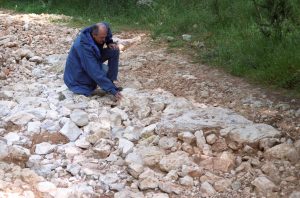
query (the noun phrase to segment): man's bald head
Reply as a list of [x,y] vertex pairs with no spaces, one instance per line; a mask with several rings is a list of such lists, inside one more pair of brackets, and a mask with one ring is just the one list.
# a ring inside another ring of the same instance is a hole
[[103,44],[105,41],[105,39],[107,35],[108,30],[107,26],[103,23],[98,23],[92,26],[92,32],[91,32],[94,39],[98,44]]
[[92,34],[94,35],[98,35],[100,33],[105,33],[103,32],[107,33],[108,30],[106,25],[103,23],[98,23],[92,26]]

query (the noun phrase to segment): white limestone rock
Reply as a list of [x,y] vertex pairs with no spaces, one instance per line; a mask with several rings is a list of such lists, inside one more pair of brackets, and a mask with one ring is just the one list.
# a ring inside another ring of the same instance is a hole
[[29,58],[28,59],[34,56],[34,53],[28,49],[24,48],[22,48],[18,49],[15,53],[21,60],[23,57]]
[[43,155],[48,154],[54,151],[57,146],[55,145],[53,145],[47,142],[43,142],[41,143],[36,145],[35,152],[36,154]]
[[116,113],[111,113],[109,116],[110,125],[113,127],[117,127],[122,126],[122,118],[120,114]]
[[112,112],[120,115],[122,120],[127,120],[128,118],[128,114],[123,110],[117,107],[115,107],[110,110]]
[[164,136],[159,139],[159,143],[158,144],[160,148],[165,149],[171,149],[171,148],[176,146],[177,144],[177,138],[173,137],[170,137]]
[[100,139],[93,148],[93,151],[96,152],[97,156],[102,159],[105,158],[106,158],[110,155],[112,148],[112,143],[109,141],[105,139]]
[[276,129],[269,125],[263,124],[249,124],[251,125],[239,126],[232,126],[221,130],[220,133],[223,137],[227,137],[231,140],[241,144],[246,143],[246,144],[253,143],[257,143],[261,140],[265,138],[271,138],[280,136],[281,133]]
[[232,153],[225,151],[220,155],[222,156],[215,158],[214,158],[213,162],[213,166],[215,170],[219,170],[225,172],[227,172],[232,169],[235,165],[235,157]]
[[81,149],[77,147],[72,144],[70,144],[64,147],[64,152],[67,158],[71,159],[75,157],[75,156],[79,156],[80,155],[82,151]]
[[86,149],[90,147],[91,143],[90,145],[90,142],[87,141],[85,137],[81,138],[75,141],[75,145],[80,148]]
[[172,182],[165,181],[161,181],[160,183],[159,181],[159,189],[164,192],[169,193],[169,194],[174,193],[178,195],[180,195],[181,194],[183,189],[178,185]]
[[256,191],[257,189],[258,193],[260,193],[265,195],[276,190],[277,188],[275,184],[267,178],[263,176],[261,176],[257,177],[254,181],[253,180],[251,184],[256,187]]
[[60,128],[59,121],[55,121],[47,119],[43,121],[41,125],[41,132],[56,132],[60,130]]
[[211,134],[207,136],[206,139],[207,143],[211,145],[215,143],[217,140],[218,139],[216,135],[215,134]]
[[70,173],[74,176],[78,175],[79,171],[80,173],[81,167],[79,164],[68,164],[67,169],[68,172]]
[[202,130],[198,131],[196,131],[195,134],[197,146],[202,149],[203,149],[204,145],[206,144],[206,140],[205,138]]
[[147,166],[154,166],[159,163],[165,154],[164,150],[163,150],[156,146],[141,146],[137,148],[137,152],[142,159],[142,163]]
[[147,194],[146,192],[145,198],[169,198],[169,195],[165,193],[158,193],[152,192],[148,192]]
[[29,61],[31,62],[35,62],[39,64],[43,62],[43,58],[39,56],[34,56],[30,58]]
[[37,190],[44,193],[50,193],[56,191],[57,188],[56,185],[51,182],[45,181],[43,182],[39,182],[37,185]]
[[41,122],[39,121],[35,121],[33,122],[29,122],[27,127],[27,131],[31,133],[39,133],[41,130]]
[[145,138],[146,137],[150,137],[148,136],[154,135],[154,134],[156,128],[156,124],[152,124],[142,129],[141,133],[141,137]]
[[194,142],[196,138],[191,132],[181,132],[183,133],[179,133],[178,136],[179,139],[187,143],[188,144],[190,144]]
[[141,156],[137,151],[134,151],[130,153],[126,156],[125,161],[127,165],[132,164],[132,163],[135,164],[139,164],[143,165],[143,160]]
[[0,160],[1,160],[7,157],[9,154],[8,146],[5,141],[0,140]]
[[159,182],[157,178],[153,177],[146,177],[148,178],[140,179],[140,180],[138,185],[141,190],[155,189],[156,188],[159,186]]
[[192,37],[191,35],[187,34],[183,34],[182,37],[183,40],[186,41],[191,41]]
[[23,163],[26,163],[28,160],[30,156],[30,150],[21,146],[17,145],[12,145],[14,146],[9,147],[9,156],[11,160]]
[[164,178],[165,181],[176,181],[178,178],[178,171],[176,170],[170,170],[166,176]]
[[289,197],[290,198],[299,198],[300,196],[300,191],[295,191],[291,193]]
[[122,153],[126,155],[131,152],[132,152],[132,150],[134,146],[134,144],[128,140],[123,138],[121,138],[119,139],[119,143],[118,147],[122,152]]
[[211,184],[206,181],[202,183],[200,189],[200,193],[201,191],[202,196],[207,197],[213,196],[216,192],[214,188],[213,188]]
[[130,198],[128,197],[133,198],[145,198],[143,192],[141,192],[137,191],[137,192],[126,189],[123,190],[114,194],[114,198]]
[[187,186],[193,186],[194,184],[193,178],[187,175],[188,176],[184,176],[184,177],[179,179],[179,183],[182,185]]
[[119,175],[116,173],[107,173],[104,175],[100,176],[100,181],[107,185],[111,185],[118,182],[119,180]]
[[230,189],[230,185],[232,184],[232,180],[230,179],[220,179],[222,180],[217,180],[214,184],[214,186],[215,190],[219,192],[223,192],[227,190],[228,189]]
[[299,152],[297,152],[296,148],[291,144],[284,143],[275,146],[267,150],[264,154],[265,157],[269,159],[275,158],[276,159],[289,160],[292,162],[298,162],[298,161],[300,158]]
[[144,168],[144,166],[140,164],[134,163],[132,163],[128,165],[128,171],[134,178],[138,178],[141,173],[143,172]]
[[5,141],[6,139],[7,145],[11,145],[19,141],[20,141],[21,138],[19,134],[14,132],[11,132],[7,134],[4,136]]
[[75,109],[71,114],[70,117],[73,122],[78,126],[80,127],[84,126],[88,124],[88,114],[84,111],[79,109]]
[[171,170],[180,170],[182,167],[182,165],[186,165],[193,164],[193,163],[189,158],[188,154],[186,152],[180,151],[175,151],[177,152],[169,153],[171,154],[165,156],[160,160],[159,165],[161,169],[162,170],[168,172]]
[[74,141],[82,134],[82,130],[77,127],[74,123],[75,122],[69,121],[63,126],[63,127],[60,131],[60,133],[66,136],[70,141]]
[[10,121],[17,125],[25,125],[30,121],[35,118],[35,116],[29,113],[20,111],[21,112],[18,112],[10,116],[5,118],[4,121],[8,122],[9,121]]

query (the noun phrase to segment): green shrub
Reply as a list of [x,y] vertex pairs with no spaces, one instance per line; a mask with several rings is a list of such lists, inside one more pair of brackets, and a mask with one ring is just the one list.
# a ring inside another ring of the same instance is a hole
[[256,20],[261,32],[262,32],[265,37],[275,37],[276,39],[280,39],[284,36],[288,34],[293,29],[294,15],[293,9],[291,3],[291,1],[283,0],[252,0],[256,9],[257,20]]

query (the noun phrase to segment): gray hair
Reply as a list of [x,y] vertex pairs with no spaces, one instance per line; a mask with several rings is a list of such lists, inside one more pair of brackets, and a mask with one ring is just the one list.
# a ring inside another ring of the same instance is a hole
[[98,35],[99,34],[101,30],[105,30],[107,33],[108,29],[107,26],[103,23],[96,23],[98,24],[94,24],[92,27],[92,32],[90,32],[94,35]]

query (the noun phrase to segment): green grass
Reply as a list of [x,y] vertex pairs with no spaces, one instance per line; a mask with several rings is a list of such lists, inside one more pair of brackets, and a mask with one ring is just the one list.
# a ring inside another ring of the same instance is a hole
[[[300,0],[289,0],[292,6],[294,15],[293,20],[287,21],[290,31],[280,39],[272,37],[266,38],[260,31],[259,27],[256,22],[256,17],[255,8],[251,0],[238,0],[234,1],[228,0],[155,0],[151,6],[145,5],[137,6],[136,0],[118,1],[120,0],[66,0],[62,1],[56,0],[0,0],[0,7],[12,9],[21,12],[48,13],[64,14],[74,17],[70,25],[80,27],[101,21],[106,21],[112,24],[114,30],[133,29],[139,29],[151,31],[154,38],[164,38],[167,36],[175,37],[175,41],[170,42],[170,47],[186,47],[191,50],[191,44],[195,41],[203,42],[206,46],[198,49],[194,47],[192,48],[198,55],[201,62],[214,66],[218,66],[223,68],[232,74],[246,78],[250,81],[265,86],[273,87],[278,89],[283,88],[292,93],[300,94]],[[192,34],[192,42],[186,42],[181,39],[181,34]]]

